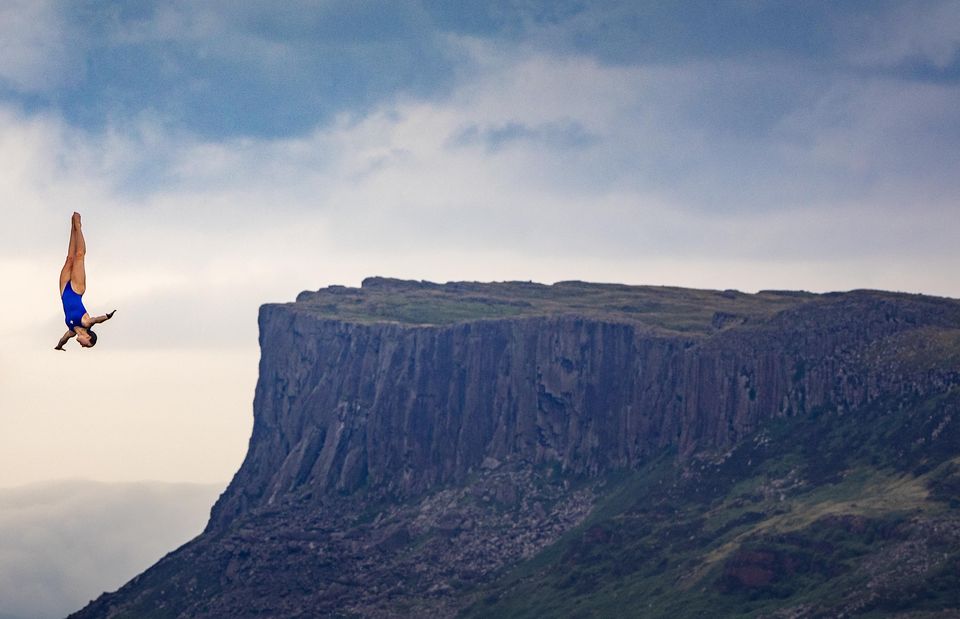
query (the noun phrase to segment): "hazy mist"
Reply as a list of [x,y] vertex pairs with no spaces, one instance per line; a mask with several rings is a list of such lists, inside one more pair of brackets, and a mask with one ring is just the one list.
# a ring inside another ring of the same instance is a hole
[[0,619],[59,619],[76,610],[105,591],[113,591],[166,554],[202,531],[212,505],[224,485],[174,484],[144,482],[107,484],[85,481],[56,481],[0,490]]

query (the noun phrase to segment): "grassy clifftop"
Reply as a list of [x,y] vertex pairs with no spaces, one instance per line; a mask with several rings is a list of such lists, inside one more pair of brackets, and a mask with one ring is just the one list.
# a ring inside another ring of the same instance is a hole
[[459,282],[440,284],[368,277],[359,288],[333,286],[314,292],[304,292],[296,299],[299,305],[316,315],[356,322],[394,322],[413,325],[439,325],[487,319],[572,315],[643,324],[653,328],[686,333],[707,332],[728,324],[766,318],[779,311],[819,298],[816,294],[803,292],[763,291],[755,295],[732,290],[721,291],[652,286],[636,286],[569,281],[548,285],[526,282],[483,283]]

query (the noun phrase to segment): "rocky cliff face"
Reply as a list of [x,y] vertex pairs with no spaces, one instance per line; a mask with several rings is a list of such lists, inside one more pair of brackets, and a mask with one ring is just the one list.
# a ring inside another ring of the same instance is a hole
[[[954,368],[907,368],[881,344],[900,333],[957,324],[957,304],[935,299],[859,292],[807,300],[764,321],[741,322],[705,333],[666,333],[640,321],[603,316],[549,315],[433,325],[347,322],[317,316],[309,297],[296,304],[263,306],[260,317],[262,359],[255,401],[255,425],[247,460],[214,510],[211,528],[225,526],[237,515],[297,491],[350,493],[363,486],[406,498],[447,483],[461,483],[488,458],[559,465],[567,472],[592,474],[640,464],[647,455],[672,444],[686,457],[701,449],[727,448],[771,416],[800,415],[825,407],[853,410],[881,396],[943,388],[957,379]],[[404,290],[404,283],[392,283],[392,289]]]
[[[319,609],[388,616],[415,609],[449,615],[469,599],[451,581],[477,583],[504,566],[536,553],[586,518],[607,474],[619,470],[636,470],[657,455],[672,450],[681,461],[727,452],[773,419],[806,417],[826,411],[850,415],[869,406],[950,392],[960,381],[956,344],[960,326],[960,303],[951,300],[866,291],[827,295],[773,292],[756,294],[565,283],[550,287],[530,284],[434,284],[371,279],[361,289],[333,288],[301,295],[296,303],[263,306],[259,317],[261,357],[253,433],[244,464],[214,508],[205,534],[111,597],[104,597],[78,616],[125,616],[164,585],[181,597],[168,616],[243,616],[252,606],[279,616],[308,616]],[[258,587],[257,604],[245,600]],[[353,574],[344,584],[334,574]],[[447,547],[455,538],[462,552]]]

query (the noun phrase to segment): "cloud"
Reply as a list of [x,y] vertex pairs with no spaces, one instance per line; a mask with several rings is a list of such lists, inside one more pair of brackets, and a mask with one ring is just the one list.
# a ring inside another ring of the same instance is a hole
[[913,1],[903,2],[858,0],[844,3],[794,4],[745,1],[718,3],[644,3],[604,0],[593,2],[517,2],[455,3],[426,0],[424,6],[437,25],[449,32],[510,44],[521,43],[544,53],[590,57],[604,65],[659,67],[718,61],[775,62],[788,71],[798,68],[830,77],[852,72],[871,77],[888,76],[920,81],[956,81],[960,73],[960,4],[955,0]]
[[592,135],[577,121],[555,121],[534,126],[530,126],[517,122],[508,122],[498,125],[483,127],[476,124],[470,124],[460,129],[450,138],[449,143],[452,147],[461,147],[483,145],[490,154],[517,142],[540,144],[550,149],[572,149],[585,148],[598,141],[597,136]]
[[165,484],[146,482],[123,484],[106,484],[82,481],[61,481],[0,490],[0,595],[5,619],[53,619],[77,610],[104,591],[114,590],[166,554],[202,531],[212,505],[224,485]]
[[[622,2],[517,2],[453,3],[428,0],[404,2],[286,2],[283,6],[261,1],[196,3],[184,0],[113,4],[87,0],[65,3],[15,1],[3,7],[3,54],[0,58],[0,96],[30,112],[52,110],[75,125],[100,131],[117,123],[151,119],[165,128],[216,140],[238,136],[270,138],[304,135],[344,114],[359,118],[403,98],[442,102],[458,85],[479,75],[467,41],[475,40],[510,51],[591,59],[604,66],[660,68],[703,63],[773,63],[769,86],[782,86],[793,71],[831,77],[855,70],[871,77],[893,73],[904,79],[956,79],[958,39],[955,0],[919,3],[855,2],[809,6],[747,2],[674,4]],[[795,90],[753,89],[752,98],[740,97],[745,117],[787,105]]]
[[30,110],[56,110],[74,124],[99,130],[116,121],[146,117],[208,137],[245,136],[287,136],[302,133],[342,112],[357,114],[396,94],[434,95],[449,85],[458,53],[414,3],[286,2],[283,11],[267,2],[219,2],[199,3],[180,0],[173,2],[106,3],[91,1],[43,4],[39,10],[26,1],[5,9],[13,36],[5,39],[8,55],[0,71],[11,86],[7,96]]
[[[927,216],[909,225],[924,237],[916,256],[946,245],[940,223],[957,215],[950,198],[958,188],[953,174],[960,123],[954,107],[958,87],[885,77],[782,75],[776,63],[696,62],[658,68],[608,65],[590,57],[558,56],[464,40],[478,73],[438,102],[409,99],[388,103],[359,119],[347,114],[298,137],[213,139],[165,129],[150,119],[113,125],[103,133],[69,128],[54,117],[12,116],[7,141],[28,144],[30,155],[18,174],[0,174],[27,204],[43,204],[64,195],[90,210],[97,249],[112,263],[106,277],[135,286],[135,270],[179,284],[153,292],[156,300],[126,296],[117,300],[153,309],[157,319],[192,301],[212,323],[229,314],[229,299],[251,272],[279,282],[328,252],[406,251],[428,241],[437,250],[507,251],[540,256],[576,250],[608,257],[639,259],[668,253],[742,258],[752,246],[756,257],[788,261],[813,248],[825,259],[873,249],[873,242],[846,243],[836,234],[853,231],[857,217],[878,228],[872,240],[887,238],[883,222],[893,222],[906,206]],[[803,241],[774,224],[758,237],[753,228],[793,218],[812,235]],[[218,331],[204,328],[206,339],[186,325],[180,342],[207,341]],[[7,232],[11,249],[24,240],[14,227]],[[172,255],[162,249],[185,244],[193,250]],[[258,294],[245,285],[250,305]]]

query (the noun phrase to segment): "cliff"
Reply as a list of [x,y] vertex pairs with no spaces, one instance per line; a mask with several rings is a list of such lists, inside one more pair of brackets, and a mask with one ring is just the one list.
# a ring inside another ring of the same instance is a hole
[[[685,457],[705,448],[727,448],[771,416],[800,415],[830,406],[853,410],[881,396],[938,388],[956,381],[956,367],[909,368],[890,353],[899,333],[960,325],[956,302],[864,291],[829,296],[725,293],[571,283],[551,287],[523,284],[441,286],[371,279],[360,290],[338,289],[302,294],[297,303],[263,306],[260,316],[262,358],[255,400],[255,424],[247,460],[214,510],[211,527],[224,526],[236,515],[300,490],[349,493],[364,485],[404,497],[444,484],[461,482],[487,458],[559,464],[567,471],[591,474],[638,465],[647,455],[672,444]],[[470,321],[426,315],[427,308],[474,311]],[[354,314],[349,322],[334,317],[344,305]],[[701,313],[679,319],[690,304]],[[405,322],[402,309],[415,314],[417,323]],[[489,318],[506,307],[511,315]]]
[[[733,452],[772,422],[832,415],[845,418],[951,395],[960,382],[960,301],[873,291],[818,295],[770,290],[759,294],[565,282],[549,286],[519,282],[498,284],[405,282],[371,277],[358,289],[335,287],[300,295],[295,303],[263,305],[260,312],[260,375],[254,399],[254,427],[246,460],[215,506],[204,534],[111,597],[101,598],[77,617],[136,615],[163,585],[180,600],[165,605],[171,617],[253,616],[257,612],[282,616],[339,611],[371,616],[425,612],[450,615],[475,598],[497,571],[537,554],[586,521],[608,494],[607,479],[619,471],[644,471],[665,454],[677,471]],[[948,438],[957,424],[941,410],[941,435]]]

